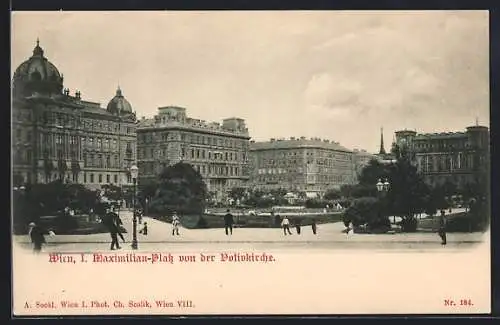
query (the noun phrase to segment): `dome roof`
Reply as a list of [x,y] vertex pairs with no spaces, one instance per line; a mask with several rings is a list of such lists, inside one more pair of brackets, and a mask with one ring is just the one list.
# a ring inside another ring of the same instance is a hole
[[61,93],[63,86],[63,77],[55,66],[44,55],[44,50],[39,46],[39,42],[37,39],[37,44],[33,51],[33,55],[27,60],[20,64],[13,74],[13,85],[16,92],[25,95],[30,95],[35,92],[44,93]]
[[132,114],[133,112],[131,104],[127,101],[123,95],[121,90],[119,86],[116,92],[116,94],[110,101],[107,106],[107,111],[113,114],[118,114],[123,115]]

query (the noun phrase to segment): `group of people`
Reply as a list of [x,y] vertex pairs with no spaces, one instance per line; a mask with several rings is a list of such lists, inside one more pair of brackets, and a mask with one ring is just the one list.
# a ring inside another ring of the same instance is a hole
[[[107,207],[105,214],[101,217],[101,221],[108,229],[111,236],[111,250],[121,249],[118,238],[126,242],[123,232],[123,223],[119,215],[115,212],[113,207]],[[35,252],[40,252],[43,246],[46,242],[45,235],[56,236],[52,230],[47,230],[33,222],[29,223],[29,230],[28,234],[33,244],[33,248]],[[441,244],[446,246],[447,242],[446,232],[447,220],[444,210],[441,210],[438,220],[438,225],[437,232],[441,239]],[[234,218],[229,209],[224,216],[224,227],[226,235],[233,235]],[[282,219],[276,214],[277,220],[281,219],[281,225],[284,235],[292,235],[291,228],[291,223],[288,217],[284,216]],[[172,217],[172,236],[181,236],[179,231],[181,224],[180,219],[175,212]],[[297,235],[301,235],[301,221],[298,219],[293,222]],[[143,227],[138,233],[148,236],[148,227],[147,222],[143,222]],[[316,221],[313,217],[311,227],[313,234],[317,235],[317,226]],[[347,235],[354,233],[354,226],[351,221],[346,230]],[[142,223],[142,213],[138,212],[139,223]]]
[[[287,216],[284,216],[281,222],[281,226],[283,230],[285,236],[288,235],[292,235],[290,228],[291,223]],[[297,219],[294,223],[297,235],[301,235],[301,223],[300,219]],[[314,235],[318,234],[317,233],[317,227],[316,220],[313,218],[311,221],[311,228]],[[277,215],[277,218],[279,218],[279,215]]]

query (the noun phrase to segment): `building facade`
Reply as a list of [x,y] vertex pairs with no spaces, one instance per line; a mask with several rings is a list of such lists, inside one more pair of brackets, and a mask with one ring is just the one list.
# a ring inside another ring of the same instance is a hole
[[15,71],[12,84],[12,164],[14,185],[26,183],[47,183],[58,179],[69,182],[80,183],[92,188],[97,188],[105,184],[123,185],[131,183],[129,168],[135,162],[136,132],[136,119],[131,106],[123,96],[119,88],[105,109],[98,103],[83,100],[79,91],[71,96],[69,89],[63,89],[63,76],[53,64],[44,56],[44,52],[38,42],[31,57],[20,65]]
[[355,177],[357,182],[363,168],[368,165],[368,163],[372,160],[380,160],[380,157],[374,154],[370,153],[365,150],[361,150],[355,149],[353,151],[353,159],[354,171]]
[[138,141],[138,162],[140,182],[146,182],[156,178],[165,167],[182,161],[191,164],[202,176],[212,197],[219,202],[224,201],[232,187],[245,187],[249,178],[248,157],[250,137],[244,120],[239,118],[232,118],[224,119],[222,123],[204,121],[188,117],[185,108],[172,106],[158,108],[158,114],[151,119],[141,119],[138,125],[137,133]]
[[489,145],[489,130],[486,126],[475,125],[466,128],[466,132],[427,133],[418,135],[416,131],[406,130],[402,130],[395,133],[398,146],[408,148],[413,154],[415,162],[419,172],[424,176],[424,180],[430,185],[442,184],[448,181],[460,187],[467,183],[478,181],[488,181],[489,177],[490,160]]
[[308,139],[304,137],[287,139],[272,139],[266,142],[252,142],[250,147],[252,171],[251,176],[252,187],[267,190],[282,188],[296,192],[305,192],[309,197],[320,196],[324,194],[327,189],[338,188],[346,184],[354,184],[356,180],[353,158],[353,152],[343,147],[339,143],[317,138]]

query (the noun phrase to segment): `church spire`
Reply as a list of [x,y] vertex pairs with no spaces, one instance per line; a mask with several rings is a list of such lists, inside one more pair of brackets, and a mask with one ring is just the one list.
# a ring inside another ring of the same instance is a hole
[[383,132],[383,128],[381,128],[381,134],[380,147],[379,154],[381,155],[385,155],[386,153],[384,146]]

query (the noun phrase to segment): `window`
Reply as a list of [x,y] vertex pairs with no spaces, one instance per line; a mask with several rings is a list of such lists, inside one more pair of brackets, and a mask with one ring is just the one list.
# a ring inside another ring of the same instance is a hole
[[73,182],[77,183],[78,181],[78,173],[74,173],[73,172],[72,177]]
[[[106,158],[106,162],[105,166],[106,168],[110,168],[111,166],[111,159],[110,155],[107,155]],[[109,184],[109,181],[108,182]]]
[[87,175],[84,171],[84,183],[87,183]]
[[98,177],[99,183],[102,183],[102,174],[99,174]]
[[108,173],[106,176],[106,182],[109,183],[110,183],[110,176]]
[[102,168],[103,166],[103,159],[102,154],[98,154],[97,159],[97,167]]
[[90,183],[94,183],[94,175],[92,172],[90,175]]
[[118,183],[118,177],[115,173],[114,178],[114,183]]

